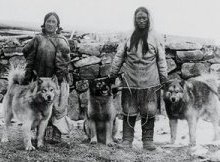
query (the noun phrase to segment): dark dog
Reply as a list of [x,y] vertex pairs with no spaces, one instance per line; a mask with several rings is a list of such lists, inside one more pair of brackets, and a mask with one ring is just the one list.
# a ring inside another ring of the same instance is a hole
[[108,77],[107,79],[99,79],[93,80],[89,82],[89,86],[88,109],[86,113],[86,118],[84,124],[85,132],[89,139],[91,144],[95,144],[98,142],[100,142],[110,146],[112,145],[114,140],[115,140],[115,136],[117,132],[117,116],[116,118],[117,113],[115,108],[113,105],[113,96],[111,90],[111,86],[112,84]]
[[178,119],[186,119],[189,127],[190,145],[193,146],[196,144],[196,130],[197,122],[200,117],[205,115],[205,116],[210,118],[214,128],[214,140],[219,140],[218,127],[220,119],[220,103],[218,93],[217,94],[218,84],[217,79],[215,75],[208,74],[204,75],[198,77],[192,78],[186,81],[180,80],[175,79],[165,85],[164,92],[164,98],[166,110],[169,120],[170,127],[171,133],[171,143],[175,143],[176,138],[177,124]]
[[12,69],[9,73],[9,77],[8,79],[9,83],[8,90],[3,100],[3,104],[5,125],[3,136],[1,142],[8,142],[8,128],[11,122],[12,117],[14,117],[20,121],[21,121],[23,125],[25,150],[35,150],[35,148],[31,142],[31,129],[37,128],[37,147],[43,147],[43,139],[48,122],[48,121],[51,116],[53,104],[58,86],[57,77],[51,78],[40,78],[33,82],[28,85],[20,85],[24,79],[24,70],[19,68],[17,69]]

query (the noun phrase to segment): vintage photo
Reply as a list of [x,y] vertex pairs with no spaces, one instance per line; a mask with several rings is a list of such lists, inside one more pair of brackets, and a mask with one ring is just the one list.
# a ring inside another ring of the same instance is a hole
[[205,161],[215,162],[220,161],[220,15],[220,1],[216,0],[62,0],[0,0],[0,161],[107,161],[140,162]]

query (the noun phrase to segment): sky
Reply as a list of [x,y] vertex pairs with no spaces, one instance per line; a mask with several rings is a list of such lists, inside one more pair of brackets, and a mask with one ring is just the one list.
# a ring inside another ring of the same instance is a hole
[[153,28],[160,33],[196,37],[220,39],[220,0],[0,0],[0,22],[2,20],[32,23],[38,27],[42,25],[45,14],[51,11],[56,11],[61,20],[61,25],[64,29],[107,32],[117,32],[133,30],[133,16],[134,12],[137,7],[144,6],[150,10],[153,23]]

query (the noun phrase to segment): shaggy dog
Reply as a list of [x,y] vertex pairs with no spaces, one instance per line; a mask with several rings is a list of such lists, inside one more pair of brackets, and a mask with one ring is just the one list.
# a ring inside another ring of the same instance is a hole
[[55,76],[52,78],[39,78],[35,81],[32,82],[28,85],[22,85],[23,80],[25,71],[21,68],[14,68],[9,71],[8,79],[9,83],[7,92],[3,100],[4,117],[5,125],[3,135],[1,142],[8,142],[8,128],[11,122],[12,116],[22,122],[23,126],[24,136],[24,144],[26,150],[35,150],[35,148],[32,144],[31,139],[31,133],[32,135],[31,129],[37,128],[37,147],[43,147],[43,139],[48,122],[51,116],[53,104],[58,86],[57,78]]
[[101,79],[96,79],[89,82],[89,88],[88,101],[89,101],[88,105],[88,109],[86,113],[86,118],[84,124],[84,129],[87,136],[90,141],[90,144],[95,144],[98,142],[103,143],[109,146],[113,146],[113,142],[116,142],[115,136],[117,132],[117,120],[118,120],[116,116],[117,114],[115,107],[113,105],[113,97],[111,88],[111,84],[112,84],[109,78],[104,79],[100,78]]
[[186,81],[176,79],[171,81],[165,85],[164,92],[164,98],[166,111],[169,119],[170,128],[171,132],[171,143],[175,143],[177,130],[177,123],[178,119],[186,119],[188,123],[189,130],[190,144],[192,146],[196,145],[196,130],[198,119],[203,116],[209,117],[213,125],[214,129],[214,141],[219,139],[218,129],[220,118],[220,103],[218,93],[218,81],[216,76],[211,74],[204,74],[195,78],[191,78]]

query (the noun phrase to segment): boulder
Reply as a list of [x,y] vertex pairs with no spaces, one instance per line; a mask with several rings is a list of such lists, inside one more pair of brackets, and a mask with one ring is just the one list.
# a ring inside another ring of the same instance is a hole
[[220,80],[220,64],[212,64],[210,67],[210,71],[216,73],[219,77]]
[[180,74],[181,76],[181,72],[180,71],[176,71],[178,72],[175,72],[171,74],[168,75],[168,78],[169,80],[174,79],[181,79]]
[[96,56],[100,56],[103,45],[102,43],[96,42],[85,42],[87,43],[82,43],[78,44],[78,52],[84,54]]
[[188,62],[201,61],[204,57],[204,53],[200,50],[194,50],[192,51],[177,51],[177,56],[176,54],[177,58],[177,62],[184,63],[184,62]]
[[206,63],[184,63],[183,65],[182,63],[181,71],[183,80],[184,79],[186,79],[197,76],[203,73],[207,73],[209,72],[210,64]]
[[101,61],[101,59],[95,56],[91,56],[89,57],[83,58],[78,61],[77,60],[74,64],[75,68],[76,66],[77,68],[86,66],[100,63]]
[[220,63],[220,46],[216,46],[218,47],[213,48],[215,49],[210,49],[212,53],[213,51],[214,58],[213,58],[207,61],[213,64],[215,64]]
[[172,50],[199,50],[203,47],[202,46],[200,43],[192,42],[173,42],[166,44],[166,48],[168,48]]
[[4,47],[3,49],[4,55],[10,57],[16,54],[19,55],[23,55],[22,52],[23,47]]
[[174,60],[172,59],[166,59],[167,63],[168,71],[167,69],[168,73],[172,71],[177,68],[177,66]]
[[81,79],[93,79],[97,77],[99,73],[99,64],[94,64],[96,65],[92,65],[81,67],[79,70],[79,74]]

